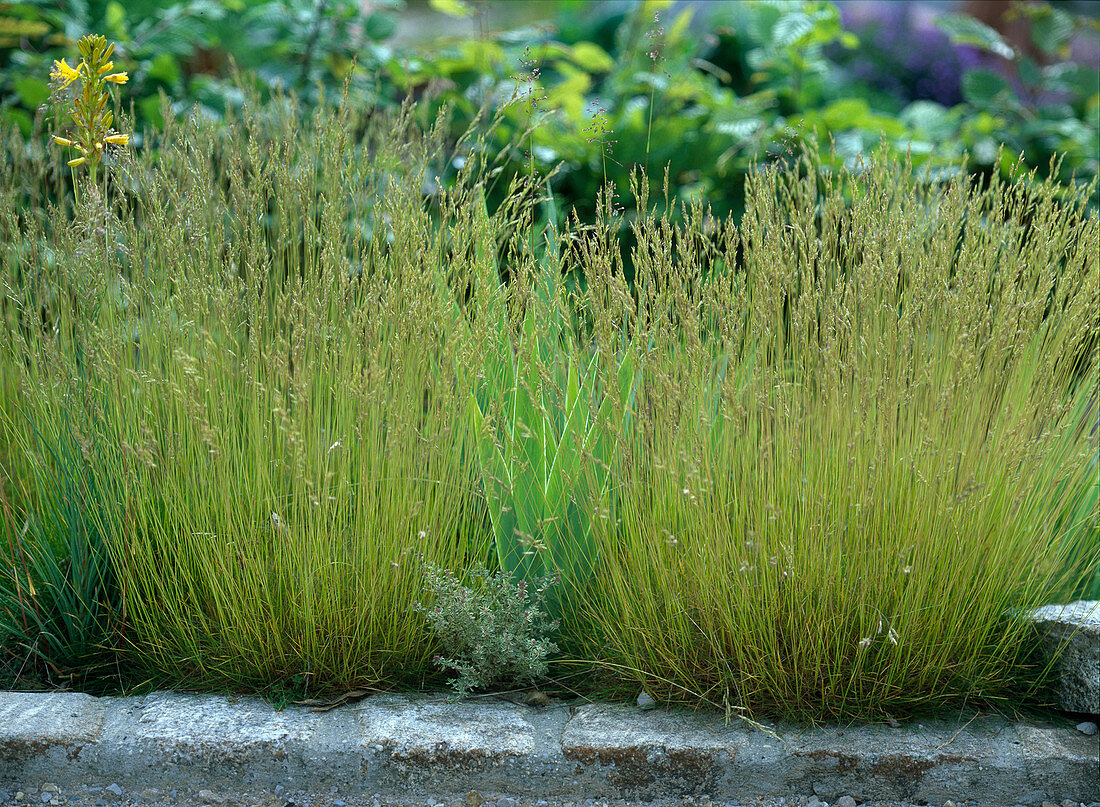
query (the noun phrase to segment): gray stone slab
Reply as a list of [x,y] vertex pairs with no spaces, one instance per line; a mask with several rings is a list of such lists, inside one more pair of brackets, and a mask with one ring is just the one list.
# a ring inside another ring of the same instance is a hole
[[154,743],[192,761],[187,755],[231,746],[240,749],[261,748],[277,755],[289,745],[309,741],[315,730],[310,712],[293,707],[278,711],[269,703],[257,698],[234,698],[168,693],[156,693],[139,700],[137,718],[133,723],[132,735],[135,740]]
[[1068,725],[1020,724],[995,716],[981,716],[965,720],[926,720],[897,729],[878,726],[850,728],[827,727],[808,733],[783,734],[787,754],[798,761],[787,774],[788,787],[803,792],[808,782],[817,796],[831,802],[845,793],[859,801],[900,800],[938,804],[962,799],[997,804],[1060,802],[1066,799],[1087,803],[1100,799],[1100,776],[1097,771],[1100,743]]
[[0,764],[20,762],[44,753],[55,747],[65,747],[70,753],[78,754],[84,745],[96,742],[102,733],[105,708],[101,701],[88,695],[79,693],[29,693],[0,691]]
[[[927,721],[901,730],[878,725],[853,728],[828,727],[785,735],[788,754],[794,762],[788,777],[796,789],[809,785],[816,795],[831,801],[846,793],[861,801],[895,799],[940,803],[967,793],[984,793],[995,784],[992,800],[1014,802],[1013,793],[1021,786],[1017,774],[1024,757],[1005,742],[1014,738],[1009,721],[995,717],[983,717],[962,724],[956,721]],[[1007,785],[1007,792],[999,786]]]
[[659,798],[671,795],[722,793],[722,783],[732,769],[742,732],[726,727],[721,719],[657,710],[640,711],[633,708],[611,705],[580,706],[565,728],[562,738],[562,750],[566,758],[604,779],[608,790],[624,798]]
[[1038,803],[1044,801],[1060,802],[1068,798],[1088,804],[1100,801],[1100,736],[1084,734],[1075,728],[1019,723],[1013,727],[1017,743],[1022,752],[1031,801]]
[[501,702],[450,702],[444,698],[417,698],[386,696],[377,696],[363,701],[356,709],[361,745],[377,751],[387,750],[393,757],[430,760],[443,754],[470,758],[520,756],[533,752],[536,746],[533,728],[526,718],[524,707]]
[[406,788],[413,792],[510,791],[522,782],[524,787],[560,787],[564,761],[557,740],[567,715],[563,713],[536,716],[530,707],[500,702],[471,701],[453,702],[441,696],[399,696],[383,695],[366,699],[356,708],[363,786],[381,793]]
[[848,728],[826,726],[804,730],[769,724],[779,740],[739,722],[723,728],[719,719],[605,706],[582,708],[564,730],[562,744],[565,755],[602,775],[602,796],[632,799],[649,799],[705,793],[731,799],[812,794],[831,802],[846,793],[859,801],[890,800],[943,803],[949,799],[1011,804],[1072,799],[1087,803],[1100,799],[1100,779],[1096,773],[1100,741],[1067,727],[1022,726],[1027,738],[1021,740],[1020,727],[1002,718],[988,716],[966,721],[933,721],[898,729],[875,726]]
[[[323,717],[298,706],[279,710],[261,699],[169,693],[155,693],[142,698],[115,699],[105,723],[104,742],[97,755],[100,766],[118,769],[117,782],[142,784],[151,766],[159,771],[157,778],[163,786],[184,784],[199,772],[210,782],[230,782],[239,787],[301,775],[311,770],[310,757],[324,756],[331,744],[324,741],[327,731]],[[350,730],[352,724],[345,715],[344,720]]]
[[1067,605],[1050,605],[1033,611],[1030,615],[1041,635],[1043,649],[1049,659],[1052,654],[1060,653],[1057,665],[1058,680],[1056,687],[1059,705],[1067,711],[1100,715],[1100,601],[1076,601]]

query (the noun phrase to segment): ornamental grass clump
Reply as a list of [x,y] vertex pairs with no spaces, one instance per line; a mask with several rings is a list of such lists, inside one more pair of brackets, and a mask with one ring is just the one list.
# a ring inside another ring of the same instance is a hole
[[811,151],[787,170],[761,169],[748,185],[748,211],[741,224],[709,227],[702,210],[689,211],[682,226],[650,215],[635,222],[635,293],[593,318],[629,321],[641,376],[636,426],[621,452],[613,517],[597,522],[601,588],[592,612],[600,625],[586,653],[617,672],[624,696],[643,686],[658,699],[809,718],[870,719],[980,702],[1003,708],[1040,701],[1045,670],[1031,657],[1035,639],[1024,613],[1032,607],[1073,597],[1094,573],[1100,553],[1096,488],[1097,431],[1085,413],[1096,396],[1100,321],[1100,228],[1083,191],[1067,200],[1050,180],[1004,184],[996,173],[985,188],[961,177],[934,183],[880,157],[849,171],[828,174]]
[[[497,209],[486,205],[495,164],[491,128],[449,143],[445,117],[424,130],[411,103],[393,117],[336,103],[304,124],[293,99],[277,97],[217,126],[195,118],[167,127],[155,152],[130,155],[101,199],[104,232],[31,208],[16,175],[0,166],[0,473],[8,602],[26,603],[46,575],[19,561],[20,544],[45,534],[24,524],[78,525],[67,536],[102,543],[118,595],[88,594],[108,612],[117,669],[173,685],[262,690],[301,684],[313,693],[440,683],[440,638],[410,606],[447,610],[446,597],[423,597],[434,568],[465,582],[482,565],[530,593],[543,572],[561,573],[561,591],[547,591],[546,618],[563,620],[538,640],[526,618],[467,620],[466,639],[444,652],[464,691],[571,665],[599,675],[610,692],[767,715],[870,719],[979,703],[1005,707],[1038,698],[1045,673],[1029,655],[1036,643],[1021,611],[1076,595],[1100,558],[1097,523],[1095,399],[1100,338],[1100,235],[1087,196],[1044,181],[929,180],[884,157],[830,174],[811,150],[786,168],[762,167],[751,178],[745,219],[717,221],[702,204],[625,221],[605,194],[592,221],[557,222],[540,185],[515,179]],[[39,482],[57,468],[60,445],[73,482],[55,491]],[[618,236],[624,225],[634,230],[628,278]],[[639,210],[651,210],[644,177],[635,186]]]
[[[67,161],[81,200],[77,222],[63,222],[60,209],[26,210],[17,182],[5,182],[2,230],[11,266],[4,277],[3,317],[9,338],[0,386],[0,581],[0,671],[17,685],[25,678],[62,686],[85,680],[114,667],[113,643],[118,622],[118,591],[103,527],[114,519],[114,478],[97,477],[91,457],[112,453],[113,443],[97,444],[87,438],[86,423],[98,416],[87,393],[86,357],[97,349],[98,334],[86,314],[102,306],[103,295],[124,281],[111,260],[105,169],[101,189],[96,175],[109,150],[125,149],[130,137],[115,130],[109,85],[126,83],[127,72],[114,72],[113,49],[102,36],[87,35],[78,42],[81,59],[74,68],[61,59],[50,74],[56,100],[75,127],[51,140],[77,154]],[[43,354],[25,351],[28,337],[52,341],[57,384],[63,386],[60,407],[39,420],[21,392],[38,376]],[[40,236],[43,224],[52,225],[50,242]],[[63,271],[57,256],[68,253]],[[23,306],[28,303],[37,307],[33,314]]]
[[[259,689],[305,679],[312,693],[361,685],[418,684],[431,673],[431,639],[409,606],[421,592],[420,559],[458,570],[487,557],[487,516],[475,493],[476,468],[464,411],[473,380],[455,371],[477,356],[481,325],[452,340],[457,315],[441,275],[452,211],[435,220],[420,192],[438,156],[440,135],[420,131],[404,116],[373,121],[329,108],[304,128],[288,99],[260,109],[252,98],[246,118],[218,128],[193,120],[165,132],[157,155],[136,155],[126,167],[126,192],[111,198],[112,250],[89,249],[81,228],[56,219],[24,218],[14,204],[0,211],[6,232],[18,233],[5,261],[3,451],[5,484],[23,491],[3,527],[17,530],[37,506],[30,472],[48,461],[34,436],[42,433],[47,446],[68,428],[98,490],[110,491],[108,506],[87,508],[95,532],[105,536],[118,585],[119,667],[143,679]],[[457,289],[475,264],[446,263]]]

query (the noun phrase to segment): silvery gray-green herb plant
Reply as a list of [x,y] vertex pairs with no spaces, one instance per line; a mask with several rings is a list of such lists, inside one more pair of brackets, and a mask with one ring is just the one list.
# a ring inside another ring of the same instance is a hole
[[412,609],[423,616],[445,655],[437,655],[434,660],[441,667],[457,671],[458,677],[450,683],[461,698],[476,690],[507,682],[532,682],[548,673],[547,658],[559,648],[547,637],[559,624],[546,613],[546,594],[558,581],[550,577],[513,583],[509,575],[500,571],[493,573],[482,567],[472,570],[469,581],[464,583],[450,570],[440,570],[429,563],[425,567],[425,582],[433,603],[430,607],[418,602]]

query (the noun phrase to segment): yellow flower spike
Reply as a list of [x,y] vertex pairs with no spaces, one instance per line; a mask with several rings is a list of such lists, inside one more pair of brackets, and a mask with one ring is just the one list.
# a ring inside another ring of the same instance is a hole
[[67,87],[80,76],[84,62],[81,62],[76,69],[68,65],[66,59],[58,61],[54,60],[54,69],[50,74],[51,79],[61,81],[63,87]]
[[71,67],[65,60],[55,61],[51,78],[65,87],[80,79],[82,90],[66,104],[75,127],[67,137],[53,136],[55,141],[79,152],[67,163],[71,167],[86,165],[90,170],[90,181],[95,182],[98,168],[109,145],[124,147],[129,145],[129,136],[115,132],[112,128],[114,116],[107,108],[111,96],[106,87],[107,82],[119,85],[129,82],[129,74],[123,71],[111,72],[117,66],[111,58],[116,48],[101,35],[87,35],[80,39],[78,46],[81,58],[77,67]]

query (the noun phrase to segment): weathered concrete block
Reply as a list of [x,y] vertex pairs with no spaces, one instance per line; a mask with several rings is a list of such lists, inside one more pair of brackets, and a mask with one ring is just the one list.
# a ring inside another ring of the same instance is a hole
[[172,757],[191,763],[214,749],[232,748],[245,753],[259,749],[278,757],[289,744],[308,741],[313,733],[306,714],[297,709],[277,711],[269,704],[257,698],[228,699],[224,697],[158,693],[144,699],[138,719],[133,723],[131,736],[134,740],[156,746]]
[[58,748],[64,748],[69,755],[79,755],[83,745],[96,742],[102,733],[105,708],[102,701],[85,694],[77,693],[8,692],[0,690],[0,763],[22,762]]
[[[1070,730],[1026,723],[1018,723],[1013,727],[1024,758],[1023,767],[1027,774],[1027,780],[1033,789],[1029,794],[1031,802],[1038,803],[1048,799],[1059,802],[1068,797],[1087,804],[1100,800],[1100,773],[1097,768],[1100,757],[1100,737],[1085,735],[1075,729]],[[1071,782],[1080,783],[1076,788],[1066,787]]]
[[579,770],[589,770],[605,781],[616,795],[647,799],[690,794],[712,794],[722,792],[722,783],[736,757],[741,733],[727,729],[714,719],[706,720],[691,715],[657,710],[643,712],[619,705],[589,705],[580,707],[564,729],[561,744],[565,757],[576,764]]
[[560,749],[555,741],[559,728],[536,718],[535,723],[546,723],[550,731],[538,731],[531,719],[533,709],[507,703],[493,702],[452,702],[440,697],[379,695],[366,699],[355,709],[361,758],[360,769],[364,785],[385,792],[411,787],[426,792],[474,789],[505,792],[513,789],[516,781],[542,782],[549,793],[561,783]]
[[198,771],[212,783],[224,780],[246,785],[294,775],[311,768],[306,758],[320,730],[319,716],[296,706],[279,711],[259,698],[232,698],[159,692],[140,698],[116,699],[106,718],[103,744],[98,750],[99,763],[117,768],[123,776],[115,779],[129,785],[142,782],[140,770],[129,776],[134,760],[141,760],[140,768],[154,766],[163,771],[163,784],[184,784]]
[[518,756],[532,752],[535,747],[533,729],[524,717],[525,708],[497,702],[480,703],[385,696],[376,696],[362,702],[356,711],[363,745],[381,750],[382,745],[396,757],[430,759],[442,753],[474,758],[505,755]]
[[1100,785],[1094,772],[1099,740],[1065,726],[1012,723],[999,716],[977,716],[965,721],[944,718],[896,730],[877,725],[846,728],[832,724],[809,729],[765,723],[776,736],[735,722],[727,726],[712,716],[660,711],[644,712],[610,704],[580,707],[563,732],[561,744],[565,756],[585,771],[589,791],[607,797],[645,800],[705,793],[735,799],[814,793],[832,802],[847,793],[859,801],[901,800],[937,804],[964,796],[984,803],[1007,804],[1069,799],[1087,802],[1100,798]]
[[1041,633],[1043,650],[1050,656],[1064,647],[1057,665],[1059,679],[1056,685],[1060,707],[1068,711],[1091,714],[1100,714],[1100,601],[1076,601],[1068,605],[1050,605],[1034,610],[1030,616]]

